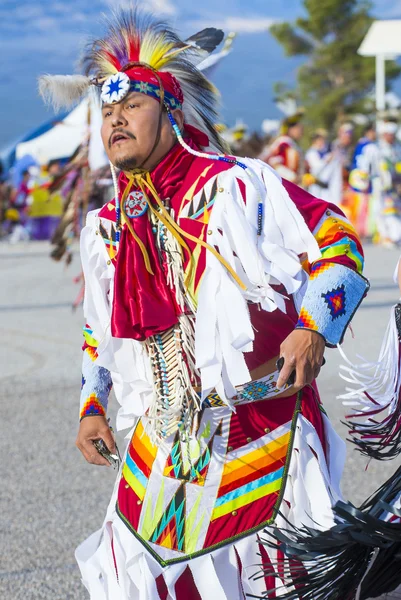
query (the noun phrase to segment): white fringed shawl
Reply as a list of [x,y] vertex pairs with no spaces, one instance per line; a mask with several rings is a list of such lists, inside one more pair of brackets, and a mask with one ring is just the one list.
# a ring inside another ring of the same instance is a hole
[[[249,168],[245,171],[238,165],[218,175],[218,190],[210,218],[208,242],[216,247],[246,285],[246,291],[241,290],[226,269],[211,253],[207,252],[206,267],[199,288],[196,318],[195,345],[196,362],[201,374],[203,399],[215,388],[229,406],[236,387],[249,381],[250,376],[243,354],[252,350],[254,336],[246,301],[257,302],[265,311],[285,310],[284,298],[270,286],[282,283],[289,294],[296,294],[305,280],[299,257],[307,254],[311,263],[321,257],[317,243],[275,172],[259,160],[240,159]],[[87,224],[81,235],[81,253],[86,285],[84,308],[85,317],[99,342],[97,363],[111,371],[117,398],[122,406],[117,423],[118,429],[131,426],[136,418],[146,411],[152,399],[152,376],[148,358],[140,342],[112,338],[110,328],[114,272],[101,236],[95,234],[99,229],[100,219],[96,210],[88,214]],[[262,200],[264,213],[262,234],[257,236],[258,204]],[[246,203],[239,189],[238,178],[245,183]],[[213,178],[205,185],[206,197],[213,184]],[[178,219],[188,218],[184,208]],[[107,221],[101,223],[107,228]]]

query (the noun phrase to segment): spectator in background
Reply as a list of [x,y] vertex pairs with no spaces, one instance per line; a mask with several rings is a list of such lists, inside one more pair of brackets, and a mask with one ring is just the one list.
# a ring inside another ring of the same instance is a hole
[[349,204],[350,218],[361,237],[366,237],[374,232],[374,220],[368,218],[371,215],[378,214],[374,207],[374,198],[372,197],[374,180],[379,177],[380,167],[380,159],[378,146],[376,142],[376,128],[374,124],[370,123],[366,127],[361,138],[358,141],[354,151],[349,178],[349,184],[354,193],[350,193],[350,199],[353,198],[353,202]]
[[22,175],[22,181],[18,187],[15,191],[12,203],[16,209],[17,208],[20,213],[20,217],[24,218],[23,217],[26,213],[27,203],[27,199],[30,192],[29,187],[30,174],[28,170],[25,170]]
[[339,127],[337,136],[332,145],[332,169],[329,186],[330,188],[330,201],[344,209],[347,203],[347,194],[349,190],[348,178],[349,178],[350,167],[352,160],[352,147],[354,131],[354,126],[350,123],[344,123]]
[[262,152],[259,158],[271,166],[284,178],[299,185],[305,172],[305,161],[303,152],[299,145],[304,132],[304,128],[302,122],[304,111],[298,110],[295,114],[283,120],[280,131],[280,135],[275,139],[271,145],[265,148]]
[[387,247],[392,247],[396,245],[401,245],[401,145],[398,141],[396,136],[398,129],[398,124],[392,121],[388,121],[381,124],[379,131],[380,135],[379,143],[380,163],[381,201],[379,224],[379,228],[380,242]]
[[319,198],[329,201],[330,197],[329,183],[330,179],[332,154],[329,150],[328,143],[328,135],[327,131],[323,129],[319,129],[313,134],[311,145],[305,156],[306,160],[306,165],[308,172],[305,177],[303,183],[303,187],[307,188],[311,194]]

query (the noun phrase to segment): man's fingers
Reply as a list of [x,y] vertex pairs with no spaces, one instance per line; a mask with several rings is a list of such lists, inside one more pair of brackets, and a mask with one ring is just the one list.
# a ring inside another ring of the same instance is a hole
[[318,366],[316,368],[315,366],[314,373],[314,379],[318,379],[317,378],[320,372],[321,368],[322,367]]
[[103,457],[98,452],[93,444],[92,440],[77,440],[77,447],[79,448],[87,462],[91,464],[109,466],[109,462]]
[[295,368],[295,362],[293,361],[288,360],[284,359],[284,364],[280,372],[280,374],[277,383],[277,387],[280,388],[284,386],[287,382]]
[[306,385],[311,383],[314,379],[314,371],[311,366],[307,361],[306,363],[298,363],[296,369],[296,378],[295,385],[298,389],[302,389]]
[[114,437],[110,429],[110,428],[100,432],[100,437],[102,438],[108,449],[111,453],[115,454],[117,451],[115,443]]

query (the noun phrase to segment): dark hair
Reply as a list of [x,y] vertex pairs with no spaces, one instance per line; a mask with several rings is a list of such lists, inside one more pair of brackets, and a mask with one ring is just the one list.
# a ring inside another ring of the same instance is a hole
[[363,132],[364,134],[368,133],[370,131],[375,131],[376,129],[375,123],[371,122],[370,122],[364,127]]
[[321,139],[325,140],[326,138],[327,137],[320,133],[314,133],[311,138],[312,143],[313,143],[319,139]]

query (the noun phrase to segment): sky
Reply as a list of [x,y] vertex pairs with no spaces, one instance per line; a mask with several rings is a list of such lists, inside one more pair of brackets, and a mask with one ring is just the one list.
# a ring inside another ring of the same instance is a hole
[[[0,119],[0,149],[52,117],[52,110],[44,106],[37,92],[37,77],[42,73],[67,74],[75,72],[78,57],[87,37],[101,33],[101,15],[117,5],[116,0],[10,0],[0,0],[0,104],[2,108]],[[278,81],[294,84],[298,67],[303,59],[285,57],[281,48],[268,32],[269,25],[277,21],[294,19],[302,14],[302,0],[146,0],[145,5],[157,13],[164,13],[179,32],[185,36],[208,26],[222,27],[226,32],[238,31],[232,53],[219,65],[213,80],[222,93],[222,118],[229,125],[242,118],[252,129],[259,129],[263,118],[280,118],[280,113],[272,101],[274,83]],[[401,18],[401,0],[374,0],[374,15],[378,18]]]

